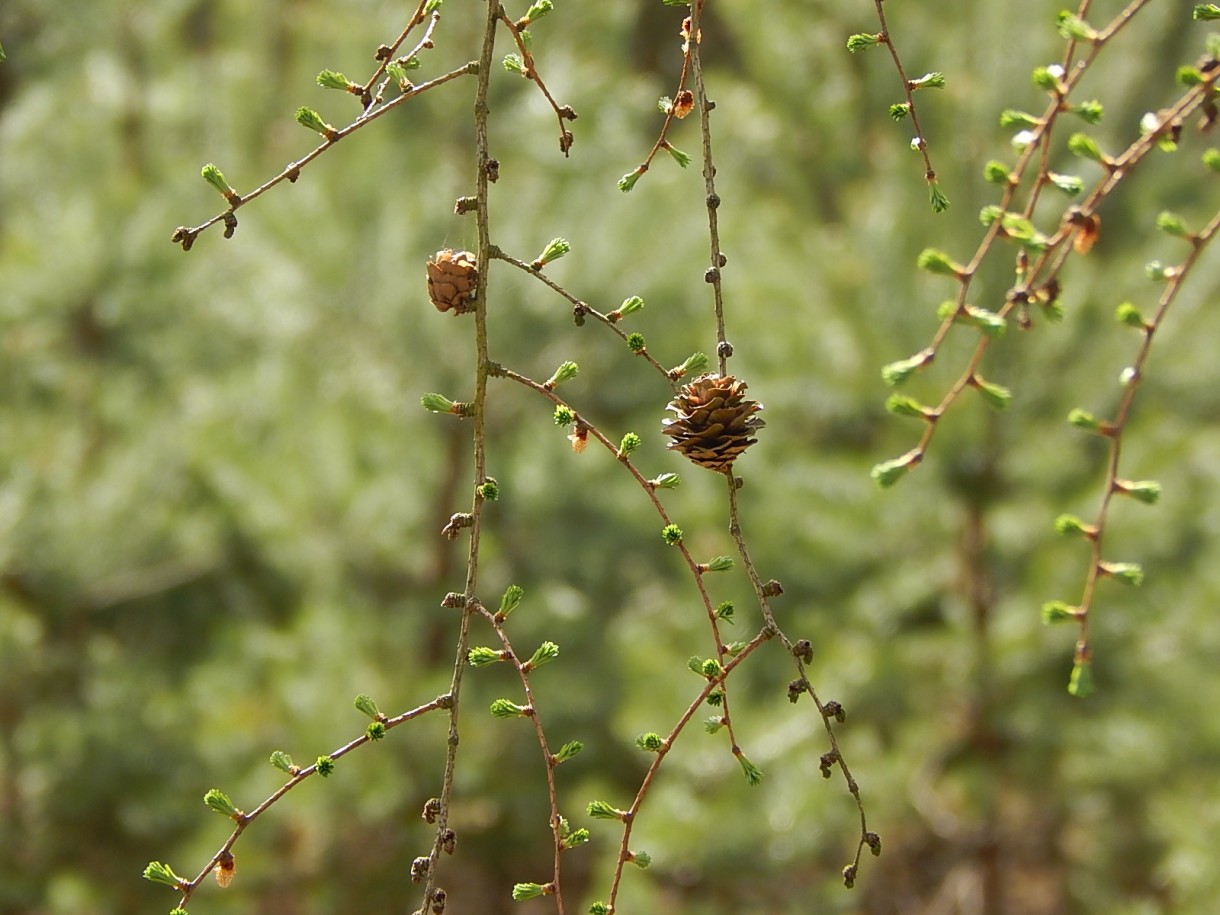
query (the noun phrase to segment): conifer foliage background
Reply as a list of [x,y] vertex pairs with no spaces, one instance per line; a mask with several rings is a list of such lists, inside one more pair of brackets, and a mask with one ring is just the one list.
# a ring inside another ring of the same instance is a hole
[[[1159,292],[1144,264],[1181,258],[1181,243],[1154,226],[1165,209],[1200,227],[1215,215],[1220,194],[1198,159],[1215,137],[1185,129],[1179,152],[1154,155],[1103,205],[1098,243],[1065,270],[1063,322],[1010,331],[984,366],[1014,397],[1002,414],[969,400],[945,420],[922,466],[894,489],[878,490],[868,469],[912,445],[911,426],[887,414],[880,368],[927,345],[947,283],[914,267],[929,244],[965,258],[982,237],[977,212],[998,197],[982,165],[1014,158],[1002,109],[1041,110],[1029,73],[1063,53],[1052,2],[885,3],[910,75],[944,71],[946,88],[918,94],[920,115],[950,211],[933,216],[907,125],[886,115],[902,91],[883,50],[848,54],[846,36],[878,28],[871,2],[707,2],[703,48],[715,140],[729,340],[768,425],[738,465],[744,526],[763,576],[784,583],[775,607],[785,631],[812,641],[814,686],[847,709],[838,736],[884,849],[847,891],[839,874],[855,846],[859,817],[840,780],[819,777],[825,735],[787,701],[788,663],[743,665],[735,688],[738,740],[767,778],[748,788],[723,739],[693,733],[667,763],[635,835],[654,865],[625,877],[620,912],[1206,912],[1220,893],[1218,783],[1220,446],[1216,255],[1205,253],[1159,333],[1122,451],[1128,474],[1164,484],[1159,504],[1115,507],[1107,549],[1147,570],[1139,590],[1102,582],[1091,630],[1097,692],[1083,701],[1064,693],[1074,635],[1039,622],[1041,604],[1080,592],[1088,549],[1054,533],[1055,516],[1096,510],[1105,445],[1064,422],[1070,408],[1112,411],[1138,339],[1112,319],[1120,301],[1149,309]],[[364,75],[374,49],[402,28],[403,4],[366,0],[7,2],[0,12],[0,433],[0,912],[168,911],[170,894],[138,877],[147,860],[201,865],[228,833],[198,799],[214,785],[250,805],[281,783],[266,756],[281,746],[310,761],[363,728],[350,697],[368,692],[391,714],[446,690],[457,614],[438,605],[462,581],[465,553],[438,532],[468,501],[468,428],[419,409],[420,394],[469,385],[469,337],[428,302],[423,263],[440,248],[470,247],[474,222],[452,212],[473,181],[472,82],[429,92],[332,149],[299,180],[245,208],[232,241],[207,232],[187,256],[166,238],[221,206],[198,169],[214,160],[237,187],[251,188],[312,147],[291,112],[305,104],[344,124],[355,112],[313,82],[322,67]],[[494,391],[486,427],[503,496],[487,515],[482,573],[489,594],[517,582],[528,596],[513,620],[514,641],[562,645],[534,683],[551,732],[587,746],[557,773],[569,818],[592,831],[591,844],[564,857],[571,912],[602,896],[616,836],[582,814],[587,800],[626,798],[648,764],[634,736],[667,727],[697,686],[685,658],[706,651],[706,622],[646,503],[607,454],[574,454],[543,399],[503,382]],[[494,244],[527,261],[558,235],[573,245],[546,273],[603,311],[639,294],[647,306],[630,320],[665,366],[714,347],[702,178],[662,156],[629,195],[614,187],[651,146],[680,65],[679,9],[655,1],[568,3],[536,26],[535,51],[549,87],[580,114],[569,159],[556,149],[553,113],[528,82],[501,71],[491,81]],[[409,865],[433,840],[418,813],[439,782],[445,724],[427,715],[298,790],[242,839],[233,887],[200,889],[192,912],[413,912]],[[570,306],[524,273],[496,262],[489,308],[499,361],[543,379],[565,359],[582,368],[563,390],[605,429],[640,434],[639,464],[684,478],[667,500],[697,555],[731,554],[720,479],[666,451],[660,425],[671,393],[604,327],[573,325]],[[454,813],[458,852],[441,864],[453,912],[549,911],[547,900],[512,903],[509,889],[550,866],[546,799],[533,734],[484,710],[515,683],[499,668],[469,672]],[[1137,138],[1140,118],[1176,99],[1175,70],[1201,56],[1209,29],[1181,2],[1153,0],[1095,62],[1079,95],[1106,106],[1092,137],[1115,150]],[[477,56],[485,5],[448,0],[426,66],[437,74]],[[962,336],[940,354],[915,391],[934,402],[975,342]],[[749,587],[738,571],[715,582],[738,605],[740,638],[757,630]],[[978,279],[981,306],[1013,282],[1007,255]],[[692,154],[700,147],[693,117],[670,136]],[[1061,166],[1095,182],[1100,170],[1061,151]],[[1084,3],[1091,22],[1110,21],[1122,4]]]

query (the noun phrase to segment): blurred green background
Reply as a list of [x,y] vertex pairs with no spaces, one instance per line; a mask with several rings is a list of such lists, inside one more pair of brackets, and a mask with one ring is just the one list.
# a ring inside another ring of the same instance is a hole
[[[1074,632],[1040,625],[1041,602],[1078,599],[1088,552],[1050,527],[1061,511],[1091,517],[1099,498],[1103,449],[1062,422],[1071,406],[1110,411],[1139,339],[1111,320],[1117,303],[1156,301],[1142,264],[1184,254],[1152,227],[1164,207],[1201,226],[1220,198],[1197,162],[1205,138],[1148,161],[1104,207],[1101,242],[1066,272],[1067,320],[1004,339],[985,371],[1016,394],[1004,416],[968,400],[941,428],[927,463],[893,491],[877,491],[867,470],[915,443],[916,427],[886,415],[879,367],[926,346],[950,284],[915,272],[914,256],[929,243],[968,259],[981,235],[976,213],[997,196],[979,177],[988,158],[1013,159],[998,110],[1043,107],[1028,72],[1060,56],[1053,3],[964,0],[886,6],[911,76],[942,69],[949,87],[920,97],[932,154],[954,208],[934,218],[907,129],[886,117],[898,80],[883,52],[849,56],[845,36],[877,28],[871,2],[711,2],[703,29],[715,143],[732,367],[766,406],[767,430],[741,464],[745,531],[763,576],[785,584],[776,608],[788,634],[813,640],[815,686],[848,709],[839,737],[885,849],[848,892],[838,874],[855,849],[856,810],[841,781],[818,775],[825,738],[807,706],[785,701],[792,670],[774,644],[736,677],[734,715],[744,752],[767,772],[763,786],[747,789],[723,739],[690,732],[670,757],[633,838],[655,865],[625,875],[622,913],[1209,913],[1220,896],[1220,626],[1217,622],[1220,443],[1218,260],[1209,253],[1160,332],[1123,457],[1124,475],[1165,483],[1159,506],[1116,505],[1106,554],[1147,568],[1141,590],[1103,584],[1093,627],[1098,694],[1083,702],[1065,695]],[[414,2],[5,0],[0,18],[0,400],[0,913],[168,911],[173,894],[139,878],[153,858],[193,876],[228,833],[199,800],[215,785],[248,810],[282,782],[265,759],[277,747],[309,762],[364,728],[350,700],[364,691],[394,714],[445,691],[457,619],[438,602],[463,582],[465,545],[438,536],[447,516],[469,505],[469,428],[418,408],[424,391],[469,396],[471,325],[436,313],[425,297],[423,261],[438,248],[474,246],[473,218],[453,216],[453,199],[473,192],[470,78],[424,95],[336,147],[302,175],[242,211],[234,240],[208,231],[187,255],[168,241],[174,226],[202,222],[222,205],[198,170],[213,161],[245,192],[314,145],[291,112],[308,104],[339,125],[356,114],[352,100],[313,84],[323,67],[366,79],[375,47],[397,34]],[[606,453],[573,454],[544,400],[497,382],[489,402],[490,465],[505,494],[487,514],[482,591],[527,590],[510,631],[523,652],[551,638],[563,651],[534,681],[551,741],[583,740],[587,751],[558,771],[562,809],[594,842],[564,859],[569,912],[604,897],[619,832],[583,815],[594,797],[626,807],[648,762],[631,742],[641,730],[667,731],[699,686],[684,661],[711,648],[698,600],[645,499]],[[701,176],[662,157],[629,196],[614,187],[651,147],[680,64],[677,10],[654,0],[567,2],[534,29],[539,66],[554,94],[579,112],[571,159],[559,156],[553,116],[529,83],[499,71],[492,88],[493,241],[526,261],[557,235],[574,246],[548,273],[601,311],[639,294],[648,306],[630,321],[664,365],[714,347]],[[431,715],[301,787],[241,839],[232,889],[201,888],[193,912],[410,913],[419,904],[407,868],[432,842],[418,811],[438,787],[445,722]],[[523,274],[495,265],[490,303],[492,358],[542,380],[565,358],[582,366],[564,394],[614,438],[637,430],[644,473],[682,472],[684,485],[665,500],[698,556],[730,553],[721,481],[665,452],[659,426],[669,389],[600,325],[574,326],[566,303]],[[508,669],[469,673],[453,823],[459,849],[440,874],[454,913],[553,912],[548,902],[510,903],[512,882],[548,879],[550,856],[542,766],[530,728],[485,715],[491,698],[519,695]],[[1173,70],[1199,56],[1206,33],[1180,1],[1152,4],[1102,57],[1081,90],[1108,106],[1096,138],[1111,151],[1130,143],[1141,115],[1174,99]],[[421,74],[436,75],[477,55],[484,4],[450,0]],[[911,391],[934,402],[960,370],[972,336],[963,332]],[[742,574],[717,577],[715,600],[737,600],[740,638],[759,625]],[[1010,251],[976,284],[977,304],[994,307],[1011,279]],[[693,155],[700,145],[692,118],[671,139]],[[1054,167],[1095,180],[1098,172],[1065,157]],[[1121,4],[1094,3],[1098,23]]]

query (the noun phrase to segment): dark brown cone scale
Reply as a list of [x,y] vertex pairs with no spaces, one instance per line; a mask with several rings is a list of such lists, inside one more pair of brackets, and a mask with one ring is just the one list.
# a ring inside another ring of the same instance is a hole
[[763,407],[760,403],[744,398],[747,384],[730,376],[721,377],[713,373],[697,377],[683,387],[667,408],[676,414],[675,418],[662,420],[663,433],[673,438],[667,447],[682,453],[696,464],[720,473],[729,473],[735,459],[757,440],[751,437],[755,430],[765,425],[764,419],[756,415]]

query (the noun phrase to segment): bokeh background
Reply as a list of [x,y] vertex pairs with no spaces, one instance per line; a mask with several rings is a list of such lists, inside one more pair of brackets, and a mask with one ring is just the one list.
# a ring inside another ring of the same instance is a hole
[[[619,911],[682,913],[1206,913],[1220,896],[1220,679],[1218,262],[1209,252],[1160,333],[1124,453],[1124,475],[1164,482],[1159,506],[1116,505],[1106,553],[1146,566],[1142,589],[1102,586],[1093,628],[1098,694],[1080,701],[1065,694],[1074,632],[1040,624],[1041,602],[1079,597],[1088,551],[1053,534],[1053,517],[1096,510],[1104,450],[1062,421],[1070,407],[1109,411],[1139,339],[1111,319],[1118,302],[1156,300],[1142,265],[1184,253],[1152,225],[1165,207],[1201,226],[1220,198],[1197,162],[1207,137],[1151,160],[1105,205],[1100,243],[1065,273],[1066,321],[1007,336],[985,366],[1016,398],[1003,416],[969,401],[942,425],[927,463],[894,490],[879,492],[867,470],[913,445],[917,428],[885,414],[880,367],[926,346],[948,284],[913,268],[928,243],[966,259],[981,237],[976,213],[997,195],[980,177],[987,159],[1013,160],[999,110],[1043,106],[1028,73],[1061,55],[1052,3],[963,0],[886,6],[911,75],[944,70],[949,86],[920,100],[951,212],[933,217],[906,126],[887,117],[898,80],[883,52],[849,56],[845,36],[876,29],[870,2],[711,2],[704,29],[727,268],[723,271],[734,368],[766,406],[767,429],[741,465],[745,531],[763,575],[785,584],[776,608],[788,633],[813,640],[816,687],[848,709],[840,739],[884,848],[849,892],[840,883],[859,830],[843,782],[818,776],[825,738],[808,707],[785,701],[791,668],[773,645],[734,680],[738,736],[767,779],[748,789],[722,737],[690,733],[671,756],[634,838],[655,864],[626,876]],[[437,248],[474,245],[473,218],[453,216],[453,199],[472,192],[472,79],[427,94],[330,151],[299,180],[242,209],[235,239],[207,232],[187,255],[168,241],[174,226],[201,222],[221,205],[198,171],[211,161],[247,191],[314,145],[291,113],[308,104],[338,125],[355,116],[352,100],[313,84],[322,67],[365,79],[375,46],[397,34],[412,4],[371,0],[6,1],[0,11],[0,434],[0,912],[52,914],[168,911],[173,894],[139,878],[153,858],[193,876],[228,831],[199,801],[215,785],[248,810],[280,784],[271,749],[309,761],[361,732],[351,697],[368,692],[393,713],[445,691],[457,618],[438,603],[464,580],[464,545],[438,536],[449,514],[468,505],[469,428],[418,408],[422,392],[468,396],[471,328],[428,305],[422,264]],[[534,681],[551,740],[582,739],[587,751],[558,771],[563,810],[594,839],[565,865],[569,911],[604,897],[618,832],[583,816],[594,797],[626,807],[646,766],[634,735],[668,729],[699,685],[684,663],[710,646],[698,601],[641,493],[605,453],[573,454],[543,400],[504,382],[491,391],[489,468],[505,493],[489,512],[482,577],[488,595],[518,582],[528,595],[510,630],[519,646],[554,639],[563,651]],[[651,146],[679,68],[678,11],[655,0],[567,2],[535,28],[538,63],[553,92],[579,113],[571,159],[559,156],[552,114],[529,84],[505,72],[493,82],[493,241],[526,261],[557,235],[575,249],[547,273],[602,311],[638,294],[648,303],[630,322],[665,365],[714,347],[701,176],[662,157],[630,195],[614,187]],[[432,841],[418,811],[437,790],[445,722],[433,715],[342,761],[334,777],[307,782],[241,839],[233,887],[201,889],[192,912],[410,913],[419,903],[407,869]],[[564,393],[613,437],[637,430],[645,473],[682,472],[685,485],[665,498],[698,556],[730,553],[721,481],[665,452],[659,426],[669,389],[599,325],[574,326],[566,303],[527,276],[496,265],[490,303],[493,358],[541,380],[566,358],[582,366]],[[529,727],[485,715],[491,698],[519,695],[507,669],[470,673],[454,814],[459,854],[443,862],[451,912],[553,912],[548,902],[511,903],[513,882],[548,879],[550,855],[541,762]],[[1108,106],[1097,140],[1119,150],[1136,135],[1139,116],[1174,99],[1173,70],[1200,55],[1207,30],[1174,1],[1152,3],[1101,58],[1081,92]],[[483,3],[449,0],[423,75],[477,57]],[[934,401],[959,371],[972,340],[964,332],[911,391]],[[758,625],[742,574],[715,578],[717,600],[736,599],[742,638]],[[992,307],[1012,278],[1008,252],[975,288]],[[695,119],[676,128],[674,145],[698,154]],[[1104,22],[1120,4],[1098,1],[1091,17]],[[1057,169],[1098,177],[1064,154]]]

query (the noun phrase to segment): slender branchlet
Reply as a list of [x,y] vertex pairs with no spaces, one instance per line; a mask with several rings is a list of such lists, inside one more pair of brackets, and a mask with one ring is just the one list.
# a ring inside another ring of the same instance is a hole
[[[435,42],[440,22],[439,0],[420,0],[398,38],[376,50],[376,70],[361,84],[333,70],[322,70],[317,83],[359,98],[361,111],[346,127],[333,127],[311,108],[298,109],[296,120],[322,136],[323,143],[252,192],[239,194],[214,164],[203,168],[203,178],[225,198],[228,208],[200,225],[176,230],[173,240],[189,250],[198,234],[219,222],[231,236],[236,226],[235,211],[285,180],[295,183],[304,168],[336,143],[410,99],[466,75],[474,75],[474,192],[460,197],[454,212],[475,216],[476,251],[443,250],[427,262],[428,296],[439,311],[467,317],[473,340],[473,392],[459,401],[437,393],[424,394],[420,404],[431,412],[468,421],[473,454],[470,507],[453,506],[442,536],[450,540],[468,537],[463,590],[445,595],[441,607],[459,611],[448,692],[432,701],[394,717],[385,716],[369,696],[357,696],[354,706],[370,719],[363,734],[303,768],[280,750],[270,758],[290,779],[248,814],[217,788],[205,795],[207,806],[234,821],[233,832],[194,879],[180,878],[159,861],[149,865],[147,878],[177,888],[183,908],[209,872],[227,886],[236,867],[233,848],[243,831],[296,785],[315,774],[327,778],[346,754],[384,738],[389,730],[431,711],[445,711],[449,729],[438,793],[425,806],[423,820],[436,829],[429,849],[410,864],[410,879],[421,886],[420,914],[444,909],[442,856],[455,851],[458,835],[451,814],[459,756],[465,668],[511,662],[520,680],[523,702],[499,698],[491,707],[496,718],[530,718],[543,760],[553,852],[551,872],[545,882],[520,882],[512,888],[513,899],[551,896],[559,915],[564,915],[563,855],[589,839],[588,829],[573,829],[563,815],[557,767],[582,749],[578,740],[556,749],[544,726],[534,687],[536,669],[559,658],[558,644],[547,640],[525,660],[515,650],[506,627],[524,592],[514,584],[494,611],[479,601],[480,557],[486,513],[502,494],[488,451],[489,379],[500,376],[548,399],[578,454],[593,440],[626,470],[655,512],[661,533],[656,548],[672,548],[684,565],[708,623],[713,654],[687,662],[704,683],[664,735],[649,731],[635,742],[654,756],[628,808],[621,810],[596,802],[588,806],[591,816],[621,820],[622,835],[608,891],[608,912],[614,909],[626,865],[648,866],[648,853],[630,847],[632,831],[673,747],[703,705],[717,710],[704,729],[728,736],[728,750],[751,786],[764,777],[740,745],[730,703],[730,680],[737,668],[775,638],[795,664],[788,698],[811,697],[831,746],[820,759],[824,775],[838,767],[859,810],[862,831],[855,857],[843,873],[853,882],[864,846],[879,852],[879,839],[867,830],[859,789],[842,755],[832,722],[844,720],[841,705],[822,701],[809,681],[812,647],[783,633],[770,604],[784,590],[777,581],[762,581],[741,530],[734,462],[755,441],[748,436],[761,425],[761,405],[744,397],[745,385],[727,374],[730,347],[720,273],[728,261],[722,251],[710,114],[715,106],[708,97],[701,54],[703,0],[692,3],[679,31],[683,67],[673,98],[663,100],[664,124],[647,158],[619,184],[628,191],[663,148],[684,168],[692,159],[669,142],[671,125],[697,108],[701,127],[704,204],[708,219],[710,263],[702,278],[712,289],[718,372],[708,372],[709,357],[698,351],[668,369],[649,352],[640,329],[625,330],[645,303],[634,294],[616,308],[599,311],[549,276],[545,268],[571,250],[566,240],[556,237],[532,263],[509,255],[494,244],[490,204],[491,186],[499,177],[499,163],[492,153],[489,98],[498,29],[505,28],[517,49],[503,63],[535,84],[557,116],[562,154],[572,149],[574,110],[558,104],[539,74],[527,29],[555,8],[551,0],[535,0],[525,15],[514,20],[500,2],[488,2],[478,59],[433,79],[416,83],[408,77]],[[565,361],[543,382],[492,361],[488,319],[493,259],[534,277],[569,303],[578,326],[590,317],[610,330],[665,381],[677,420],[667,420],[674,447],[701,467],[722,474],[728,484],[726,507],[732,541],[754,590],[763,624],[749,641],[725,641],[725,627],[734,621],[732,602],[716,602],[709,582],[736,567],[730,555],[697,556],[661,497],[680,482],[675,472],[646,476],[638,465],[643,437],[631,430],[614,439],[584,412],[578,412],[557,390],[580,372],[575,362]],[[472,627],[479,620],[490,626],[500,646],[471,648]],[[384,97],[396,86],[399,96],[387,102]],[[732,427],[717,438],[716,427]]]
[[[935,248],[920,254],[918,267],[955,283],[954,295],[940,307],[941,321],[929,344],[916,354],[885,366],[882,375],[888,385],[897,386],[935,361],[950,333],[965,326],[978,332],[978,339],[960,374],[934,406],[903,395],[890,396],[888,410],[923,421],[919,442],[902,457],[877,464],[872,475],[882,486],[890,486],[923,461],[945,414],[969,392],[976,392],[991,408],[1004,409],[1013,397],[1008,388],[987,378],[983,371],[984,356],[1003,339],[1010,324],[1029,331],[1038,317],[1055,322],[1065,314],[1060,302],[1068,261],[1087,255],[1102,233],[1098,210],[1158,152],[1173,153],[1182,141],[1182,125],[1198,115],[1200,130],[1210,130],[1216,121],[1215,84],[1219,67],[1212,44],[1199,66],[1177,71],[1184,89],[1169,105],[1142,118],[1138,134],[1118,153],[1107,153],[1087,132],[1073,132],[1064,145],[1069,153],[1100,165],[1101,175],[1090,189],[1076,176],[1054,172],[1051,166],[1066,116],[1091,124],[1101,119],[1102,105],[1095,100],[1077,101],[1073,93],[1097,58],[1148,4],[1148,0],[1134,0],[1102,28],[1093,28],[1085,19],[1090,4],[1083,2],[1076,14],[1060,13],[1059,30],[1066,42],[1061,64],[1034,69],[1032,82],[1050,97],[1039,115],[1008,109],[1000,116],[1001,125],[1016,131],[1012,137],[1015,165],[992,160],[983,171],[987,180],[1001,185],[1000,201],[982,210],[983,236],[971,259],[963,264]],[[1160,229],[1189,243],[1190,250],[1178,266],[1148,265],[1148,278],[1165,283],[1151,318],[1145,318],[1132,304],[1119,307],[1119,321],[1142,332],[1140,351],[1123,374],[1124,391],[1115,417],[1101,420],[1082,410],[1074,410],[1068,421],[1107,440],[1109,449],[1101,506],[1090,525],[1065,515],[1055,525],[1062,531],[1082,534],[1091,544],[1091,560],[1081,600],[1076,605],[1054,600],[1042,608],[1045,621],[1075,620],[1079,630],[1069,691],[1087,695],[1092,685],[1088,622],[1098,580],[1105,578],[1138,585],[1143,571],[1135,563],[1106,561],[1102,550],[1110,503],[1115,494],[1152,502],[1160,488],[1152,481],[1133,482],[1120,477],[1119,460],[1123,436],[1156,329],[1215,231],[1215,222],[1192,234],[1178,216],[1165,212],[1157,222]],[[987,260],[1000,257],[1010,244],[1014,249],[1014,280],[1001,300],[983,308],[971,301],[972,282]],[[1034,221],[1045,192],[1054,190],[1081,200],[1059,207],[1057,224],[1041,231]]]

